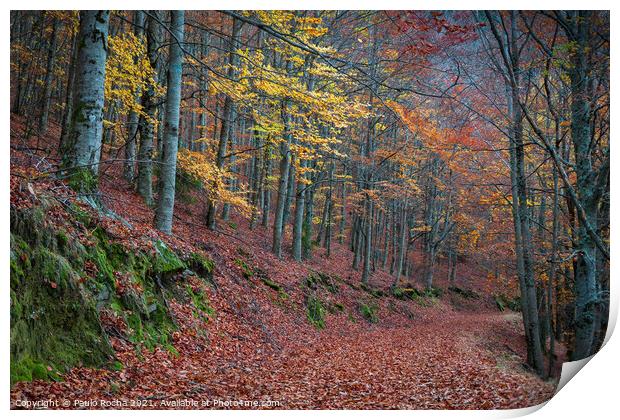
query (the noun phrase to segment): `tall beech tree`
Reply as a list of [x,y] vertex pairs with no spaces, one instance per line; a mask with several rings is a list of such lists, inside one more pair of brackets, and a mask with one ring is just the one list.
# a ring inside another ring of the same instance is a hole
[[80,16],[78,39],[77,65],[74,85],[72,126],[69,141],[64,147],[67,151],[64,165],[77,188],[84,192],[91,192],[96,191],[103,130],[104,87],[107,51],[107,43],[110,11],[81,11]]
[[184,33],[184,11],[171,11],[171,25],[170,30],[171,40],[169,52],[166,104],[166,109],[160,177],[159,182],[159,190],[155,218],[155,224],[156,228],[166,233],[171,233],[172,227],[175,197],[175,189],[178,145],[179,139],[179,120],[181,96],[183,54],[182,49]]

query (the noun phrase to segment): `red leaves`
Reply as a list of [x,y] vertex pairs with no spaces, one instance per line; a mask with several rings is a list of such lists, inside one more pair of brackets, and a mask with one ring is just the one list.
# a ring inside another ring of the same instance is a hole
[[[207,251],[215,262],[214,280],[219,287],[211,288],[201,279],[190,277],[186,280],[193,293],[207,296],[215,315],[196,316],[197,309],[192,304],[171,300],[168,304],[179,329],[171,337],[178,356],[160,348],[137,355],[133,343],[126,340],[128,328],[123,318],[108,308],[100,312],[101,325],[110,335],[116,358],[122,365],[120,371],[77,367],[63,375],[63,382],[32,382],[16,384],[11,391],[12,405],[17,400],[56,400],[71,403],[65,408],[119,408],[112,403],[123,404],[120,408],[174,408],[174,401],[185,398],[197,401],[278,401],[281,408],[422,409],[518,408],[541,403],[552,395],[554,387],[525,372],[519,365],[525,354],[522,334],[512,321],[498,314],[457,312],[442,301],[429,308],[387,297],[372,300],[378,305],[379,322],[370,326],[357,312],[358,301],[369,298],[367,293],[351,286],[360,283],[360,273],[349,270],[351,255],[346,246],[333,243],[331,258],[324,258],[317,250],[314,260],[301,264],[286,258],[282,260],[275,258],[270,251],[269,233],[263,228],[248,229],[246,220],[235,220],[238,228],[220,227],[221,233],[210,232],[204,226],[200,205],[178,202],[173,234],[163,238],[169,246],[181,252]],[[111,169],[112,179],[102,178],[103,199],[108,207],[129,222],[131,229],[120,221],[105,218],[96,222],[111,236],[128,247],[146,249],[159,234],[150,227],[153,213],[120,179],[120,174]],[[322,292],[322,300],[343,305],[344,311],[326,315],[326,329],[318,332],[306,320],[304,293],[300,286],[310,270],[335,274],[342,278],[337,294]],[[286,299],[254,277],[248,282],[234,262],[242,253],[238,248],[243,248],[243,259],[255,269],[259,269],[286,292]],[[11,200],[14,205],[32,205],[32,192],[11,176]],[[121,294],[137,287],[127,273],[116,272],[115,279],[117,292]],[[49,220],[66,228],[71,216],[58,205]],[[377,270],[373,277],[373,287],[387,289],[392,279],[385,271]],[[58,183],[35,182],[32,186],[33,193],[61,191]],[[84,270],[89,277],[96,276],[98,270],[92,261],[85,261]],[[71,237],[86,237],[85,228],[76,224]],[[459,273],[473,278],[472,267],[463,264]],[[104,407],[86,404],[90,400],[108,402]],[[72,406],[74,400],[85,402],[81,407]],[[484,305],[477,304],[475,310],[484,310]],[[146,401],[147,405],[137,405],[135,401]],[[61,194],[72,194],[63,188]]]

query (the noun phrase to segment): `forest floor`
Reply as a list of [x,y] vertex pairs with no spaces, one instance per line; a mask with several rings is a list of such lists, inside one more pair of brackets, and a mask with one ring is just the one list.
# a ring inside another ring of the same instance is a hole
[[[176,202],[173,235],[163,235],[152,230],[153,212],[121,177],[119,165],[103,164],[101,181],[102,202],[132,226],[128,234],[158,236],[174,247],[196,248],[205,252],[215,261],[214,286],[206,289],[214,314],[205,325],[198,325],[189,305],[174,301],[169,306],[179,329],[173,335],[177,355],[159,348],[137,354],[133,345],[121,337],[110,338],[123,369],[113,370],[77,367],[61,375],[62,381],[19,382],[11,388],[11,405],[16,408],[16,401],[61,400],[60,408],[217,408],[344,409],[468,409],[521,408],[546,402],[555,392],[555,382],[541,380],[524,366],[525,346],[520,315],[510,311],[499,312],[473,262],[460,266],[459,287],[477,292],[474,298],[452,292],[438,279],[443,296],[400,300],[386,293],[393,278],[379,267],[374,273],[369,289],[360,288],[360,273],[350,269],[352,256],[346,244],[334,243],[331,257],[326,259],[323,248],[316,248],[312,259],[299,264],[290,258],[290,248],[283,249],[284,259],[277,259],[270,251],[271,229],[260,226],[251,230],[247,221],[234,215],[230,222],[220,221],[216,233],[204,228],[203,207],[199,194]],[[12,129],[11,178],[13,196],[13,173],[34,167],[42,172],[53,158],[41,159],[44,152],[18,139]],[[308,296],[318,297],[323,303],[325,328],[318,330],[307,319]],[[47,180],[27,188],[32,194],[56,194],[56,182]],[[326,285],[306,283],[315,272],[327,273],[332,280]],[[408,286],[417,287],[415,271]],[[265,277],[279,288],[265,287]],[[43,139],[42,144],[55,145],[55,140]],[[362,307],[371,309],[372,315],[365,314]]]

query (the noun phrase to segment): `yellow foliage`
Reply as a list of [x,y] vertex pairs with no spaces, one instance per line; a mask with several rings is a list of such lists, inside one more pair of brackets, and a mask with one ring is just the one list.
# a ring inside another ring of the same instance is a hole
[[[132,111],[146,118],[149,118],[143,111],[139,98],[139,92],[149,88],[154,88],[157,95],[163,95],[163,88],[155,81],[156,75],[147,56],[145,36],[138,37],[129,32],[108,38],[109,53],[106,62],[106,74],[104,90],[107,107],[115,106],[120,116],[126,116]],[[118,122],[108,121],[107,124],[119,130],[121,126]]]
[[253,208],[247,200],[248,191],[241,188],[236,191],[232,191],[226,188],[226,180],[231,178],[235,175],[228,171],[224,168],[220,169],[214,162],[213,156],[205,153],[181,149],[178,153],[178,167],[186,174],[201,182],[205,188],[206,193],[209,200],[215,203],[222,204],[229,204],[239,210],[241,214],[247,217],[251,216]]

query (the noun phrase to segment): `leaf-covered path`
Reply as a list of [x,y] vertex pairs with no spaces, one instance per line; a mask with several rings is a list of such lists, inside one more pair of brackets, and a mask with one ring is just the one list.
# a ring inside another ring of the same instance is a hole
[[[88,369],[74,369],[64,382],[50,384],[41,382],[21,394],[20,386],[13,391],[13,399],[56,396],[84,401],[103,399],[114,405],[125,400],[128,409],[137,402],[156,409],[195,400],[198,408],[204,400],[223,408],[231,401],[255,402],[277,402],[278,408],[293,409],[467,409],[520,408],[545,402],[553,395],[554,384],[542,382],[532,374],[523,370],[510,354],[511,346],[489,338],[494,334],[510,343],[517,328],[514,317],[495,314],[460,314],[455,316],[434,319],[417,326],[378,326],[340,329],[336,327],[312,336],[296,337],[281,348],[268,348],[237,338],[236,345],[214,346],[215,351],[191,352],[172,359],[166,352],[157,351],[140,361],[131,357],[124,358],[128,368],[121,372],[95,371]],[[231,350],[243,358],[230,359]]]
[[512,334],[512,321],[503,315],[489,314],[460,314],[413,327],[375,327],[368,330],[357,329],[344,333],[326,331],[309,340],[290,343],[278,356],[255,371],[246,371],[242,382],[248,381],[250,392],[244,397],[250,399],[267,397],[279,401],[284,408],[358,409],[379,408],[424,409],[518,408],[542,403],[553,394],[554,385],[541,383],[535,376],[519,369],[518,364],[510,363],[509,347],[504,347],[503,352],[494,352],[488,339],[491,333]]
[[497,357],[485,347],[490,343],[484,341],[488,332],[506,327],[507,320],[502,315],[460,315],[413,327],[379,328],[363,332],[358,331],[337,338],[339,346],[326,345],[333,340],[324,338],[314,341],[311,346],[293,346],[281,359],[281,365],[276,368],[273,377],[276,393],[281,391],[287,406],[302,408],[365,408],[454,409],[512,407],[521,407],[541,402],[548,397],[552,387],[543,386],[532,375],[499,367]]

